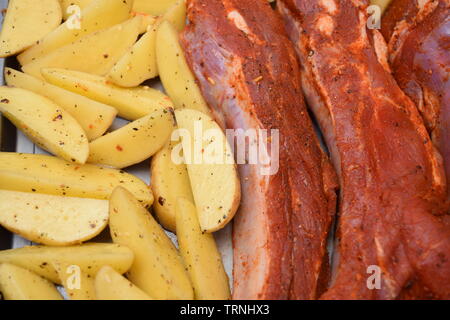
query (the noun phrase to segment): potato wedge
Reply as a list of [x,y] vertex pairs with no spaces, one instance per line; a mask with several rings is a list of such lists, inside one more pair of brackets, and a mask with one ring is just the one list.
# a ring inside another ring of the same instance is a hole
[[54,262],[53,265],[58,274],[61,283],[65,289],[66,293],[70,300],[96,300],[95,289],[94,277],[89,275],[85,273],[77,266],[69,263],[63,262]]
[[80,72],[57,69],[44,69],[42,72],[43,77],[49,82],[57,86],[100,102],[115,107],[118,111],[120,116],[128,120],[137,120],[157,110],[174,106],[169,98],[161,92],[152,88],[146,87],[141,87],[130,89],[122,88],[109,83],[105,78]]
[[153,201],[153,196],[149,187],[141,180],[135,176],[122,171],[106,168],[102,168],[91,164],[79,165],[70,163],[52,156],[33,154],[25,154],[0,152],[0,189],[12,190],[26,192],[34,192],[55,195],[74,197],[101,199],[108,199],[116,186],[123,186],[133,194],[144,206],[148,207],[152,205]]
[[81,9],[82,9],[86,8],[89,4],[93,2],[95,0],[60,0],[63,17],[64,21],[74,13],[70,10],[67,9],[72,6],[77,6]]
[[62,284],[54,265],[55,262],[63,261],[73,265],[79,266],[80,270],[93,277],[103,265],[108,265],[112,267],[121,274],[125,273],[132,265],[134,256],[132,251],[126,247],[117,244],[105,243],[89,243],[84,245],[65,247],[30,246],[14,249],[0,251],[0,263],[10,263],[27,269],[57,284]]
[[9,68],[5,68],[5,78],[7,85],[28,90],[48,98],[71,114],[85,132],[89,141],[93,140],[103,135],[112,124],[117,114],[117,110],[114,108],[63,89],[21,72]]
[[[58,49],[94,32],[108,28],[125,21],[129,19],[132,5],[132,0],[95,0],[81,12],[82,22],[79,29],[72,21],[67,21],[50,33],[38,43],[18,56],[18,59],[21,65],[25,65]],[[83,61],[87,60],[84,56]],[[34,0],[29,0],[32,1],[39,3]]]
[[142,21],[141,32],[139,33],[144,34],[146,31],[147,33],[148,28],[155,24],[155,23],[158,19],[158,16],[156,16],[148,14],[136,12],[132,12],[132,16],[140,16],[143,18]]
[[42,79],[41,68],[62,68],[87,72],[98,75],[105,75],[136,41],[139,34],[143,18],[138,16],[118,25],[94,33],[86,36],[70,44],[49,53],[23,66],[22,70],[26,73]]
[[175,29],[180,32],[183,30],[186,25],[186,1],[184,0],[178,0],[170,6],[167,10],[161,18],[160,16],[159,22],[166,21],[170,22]]
[[162,108],[164,109],[169,108],[169,107],[173,109],[174,107],[172,102],[168,96],[163,94],[162,92],[146,85],[141,85],[143,86],[139,86],[132,88],[128,88],[129,92],[138,97],[147,99],[149,101],[158,101],[158,104],[159,108],[154,108],[154,110],[158,110]]
[[160,23],[165,20],[170,22],[180,31],[184,28],[186,19],[186,5],[184,0],[180,0],[173,4],[162,17],[154,21],[153,25],[149,26],[146,32],[121,59],[117,62],[108,75],[107,79],[116,84],[123,87],[132,87],[137,86],[146,80],[158,76],[158,71],[156,61],[156,35],[157,29]]
[[385,13],[384,12],[389,5],[391,1],[392,0],[372,0],[370,1],[371,5],[378,5],[380,7],[381,11],[381,13]]
[[211,113],[203,97],[192,73],[188,66],[182,49],[179,43],[178,31],[167,21],[163,21],[157,31],[156,50],[157,64],[161,80],[166,91],[177,109],[182,108],[188,108],[197,110],[207,114]]
[[176,210],[176,231],[181,255],[187,268],[194,290],[195,300],[227,300],[231,299],[231,295],[228,276],[225,271],[220,253],[217,248],[213,234],[202,233],[199,223],[196,208],[191,201],[182,198],[178,198]]
[[170,6],[174,4],[177,0],[150,0],[152,1],[146,0],[134,0],[133,9],[134,10],[132,11],[145,13],[153,15],[162,15]]
[[32,92],[20,88],[0,87],[0,110],[11,122],[34,142],[44,149],[64,159],[72,162],[81,164],[85,163],[89,153],[89,149],[88,140],[85,133],[77,122],[70,114],[48,99]]
[[32,193],[4,190],[0,190],[0,225],[11,231],[31,241],[47,245],[62,246],[78,244],[91,239],[98,235],[108,224],[108,200],[88,199]]
[[0,35],[0,57],[5,57],[13,55],[31,46],[41,39],[61,24],[62,16],[60,4],[58,0],[43,0],[39,1],[31,0],[10,0],[1,30]]
[[104,165],[115,168],[124,168],[141,162],[149,158],[162,148],[167,141],[175,126],[173,114],[173,109],[162,109],[152,113],[145,117],[135,121],[90,143],[90,154],[88,160],[91,163]]
[[95,288],[97,300],[154,300],[140,289],[112,268],[108,266],[105,266],[100,269],[95,278]]
[[155,27],[150,26],[147,31],[128,51],[113,67],[106,77],[107,79],[117,85],[124,87],[134,87],[139,85],[146,80],[156,77],[158,75],[156,63],[156,50],[155,52],[156,31]]
[[28,270],[8,263],[2,263],[0,266],[0,290],[5,300],[63,300],[56,287],[52,283]]
[[231,148],[224,134],[218,124],[210,117],[196,110],[188,109],[175,110],[179,130],[184,128],[186,135],[182,135],[183,152],[187,166],[189,176],[201,227],[203,232],[213,232],[222,228],[234,217],[240,202],[240,183]]
[[128,278],[150,296],[159,299],[193,299],[193,290],[179,254],[176,248],[163,230],[147,210],[142,207],[132,194],[122,187],[117,187],[110,198],[110,231],[114,242],[128,246],[136,255],[132,266],[128,273]]
[[159,222],[167,229],[173,232],[176,232],[176,208],[177,198],[182,197],[194,202],[188,174],[185,163],[177,164],[172,160],[173,147],[179,142],[168,142],[153,158],[151,164],[151,185],[156,201],[153,206],[155,212]]

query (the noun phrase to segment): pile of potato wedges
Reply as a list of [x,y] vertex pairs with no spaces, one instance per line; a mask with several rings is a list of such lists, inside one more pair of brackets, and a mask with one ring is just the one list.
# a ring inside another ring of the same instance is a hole
[[[75,300],[224,299],[230,299],[229,281],[213,233],[225,227],[237,211],[240,200],[240,182],[230,147],[222,130],[213,119],[187,64],[178,39],[186,20],[185,0],[9,0],[0,35],[0,58],[17,59],[20,69],[4,68],[5,85],[0,88],[0,113],[7,118],[34,143],[49,154],[27,154],[0,152],[0,225],[37,245],[0,251],[0,290],[2,298],[7,300],[64,299],[56,286],[63,286],[67,298]],[[220,132],[216,140],[222,147],[218,149],[228,159],[221,164],[190,161],[210,146],[211,140],[195,140],[199,123],[202,130]],[[151,186],[128,172],[127,168],[151,159]],[[96,242],[98,234],[110,233],[111,242]],[[113,123],[120,118],[128,122],[114,131]],[[163,90],[148,86],[159,77]],[[167,232],[176,233],[177,243],[173,243]],[[185,161],[174,161],[175,153]],[[179,135],[179,130],[189,134]]]

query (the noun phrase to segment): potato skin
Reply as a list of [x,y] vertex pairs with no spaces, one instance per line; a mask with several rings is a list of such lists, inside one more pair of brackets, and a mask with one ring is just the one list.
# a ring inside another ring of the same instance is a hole
[[176,210],[176,228],[180,251],[188,271],[192,283],[194,288],[195,298],[198,300],[227,300],[231,299],[231,294],[229,286],[229,279],[225,272],[220,253],[217,248],[213,234],[202,233],[198,220],[196,207],[190,201],[183,198],[178,198]]
[[193,299],[193,290],[187,273],[177,250],[162,228],[153,218],[125,188],[117,187],[110,198],[110,226],[111,236],[114,242],[128,247],[134,252],[135,258],[132,266],[127,275],[130,280],[150,296],[156,299],[174,299],[189,300]]

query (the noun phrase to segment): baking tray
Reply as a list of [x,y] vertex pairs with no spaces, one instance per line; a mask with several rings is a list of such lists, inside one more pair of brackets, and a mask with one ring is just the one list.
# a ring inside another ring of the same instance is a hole
[[[48,154],[34,144],[11,124],[7,119],[0,114],[0,150],[3,152],[14,152],[36,154]],[[233,262],[232,258],[231,225],[214,234],[219,249],[222,255],[225,268],[230,280],[230,285],[232,285],[232,266]],[[35,244],[17,235],[11,233],[0,226],[0,250],[15,248],[19,248],[28,245],[33,245]],[[125,171],[135,175],[140,178],[148,184],[150,183],[150,160],[125,169]],[[5,85],[4,78],[4,68],[8,67],[19,70],[21,69],[15,57],[4,59],[0,59],[0,68],[1,72],[0,79],[2,85]],[[89,242],[110,242],[109,231],[107,227],[100,235]],[[147,82],[145,84],[160,90],[164,89],[163,88],[158,78]],[[114,130],[128,123],[129,122],[122,119],[116,119],[110,130]],[[8,0],[0,0],[0,9],[7,8]],[[174,234],[166,232],[172,240],[177,246],[176,238]],[[2,24],[4,15],[0,15],[0,27]]]

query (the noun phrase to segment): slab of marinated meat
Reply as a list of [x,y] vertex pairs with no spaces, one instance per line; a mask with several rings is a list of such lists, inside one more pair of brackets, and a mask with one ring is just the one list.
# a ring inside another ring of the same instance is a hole
[[[188,0],[188,15],[189,23],[181,38],[187,59],[198,81],[202,92],[214,115],[223,128],[234,129],[279,130],[279,169],[271,175],[264,172],[262,164],[240,164],[239,169],[242,186],[242,202],[233,226],[234,272],[233,299],[315,299],[327,285],[329,271],[326,244],[336,207],[336,177],[331,164],[320,147],[305,105],[300,82],[300,71],[294,49],[287,36],[282,20],[266,1],[258,0]],[[260,137],[250,141],[267,147],[273,162],[277,160],[273,139],[274,135],[266,139]]]
[[423,117],[433,141],[443,156],[448,181],[450,181],[450,0],[396,0],[391,3],[382,20],[382,32],[388,44],[391,67],[395,78],[402,89],[415,103]]
[[386,56],[386,44],[378,31],[367,29],[367,1],[349,0],[278,0],[278,9],[284,18],[288,33],[296,48],[302,69],[302,84],[308,104],[316,116],[324,134],[340,181],[340,195],[337,254],[330,289],[320,298],[330,299],[450,298],[450,230],[438,218],[446,212],[446,182],[441,157],[433,145],[419,113],[414,104],[399,87],[389,71]]

